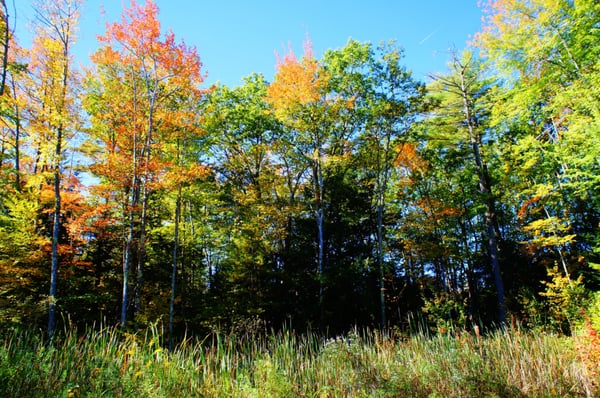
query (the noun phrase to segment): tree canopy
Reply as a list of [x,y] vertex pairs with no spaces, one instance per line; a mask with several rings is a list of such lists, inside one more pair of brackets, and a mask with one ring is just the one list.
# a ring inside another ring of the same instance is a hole
[[236,87],[203,85],[206,74],[197,50],[161,28],[158,6],[152,1],[125,5],[121,20],[107,24],[88,69],[78,71],[71,52],[81,1],[41,1],[32,47],[23,49],[12,35],[4,8],[0,10],[0,121],[0,325],[48,324],[50,336],[57,322],[117,324],[127,330],[158,322],[168,323],[170,342],[186,333],[228,328],[242,331],[262,327],[318,328],[324,332],[337,332],[358,325],[405,330],[424,325],[433,329],[504,324],[509,321],[567,332],[590,313],[600,286],[600,29],[600,6],[595,1],[489,0],[483,4],[484,21],[470,48],[449,55],[447,72],[431,76],[428,82],[418,81],[404,63],[402,47],[392,41],[377,45],[353,40],[318,57],[307,36],[301,57],[290,51],[277,57],[273,82],[255,72]]

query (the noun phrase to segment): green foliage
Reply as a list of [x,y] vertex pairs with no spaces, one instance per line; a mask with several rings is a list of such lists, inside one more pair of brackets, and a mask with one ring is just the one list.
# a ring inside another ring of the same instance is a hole
[[10,193],[4,197],[3,207],[0,211],[0,325],[10,328],[25,324],[38,323],[46,308],[45,294],[47,273],[42,266],[48,263],[48,254],[45,250],[49,244],[49,239],[41,233],[38,218],[40,208],[34,193],[27,191]]
[[564,331],[569,332],[570,328],[583,322],[584,310],[588,305],[588,294],[583,284],[583,276],[581,275],[574,279],[558,270],[558,266],[548,270],[549,281],[542,282],[546,287],[546,291],[539,293],[547,299],[549,307],[549,316],[550,322]]
[[589,301],[589,305],[588,309],[587,314],[594,329],[600,330],[600,292],[595,292]]
[[423,312],[426,314],[430,322],[436,327],[433,329],[444,333],[451,330],[458,329],[466,329],[468,317],[466,311],[468,307],[461,299],[460,295],[452,295],[446,292],[435,293],[433,298],[424,300]]
[[[532,247],[550,247],[554,249],[553,257],[565,261],[560,251],[567,249],[577,256],[577,249],[596,246],[598,230],[583,220],[598,219],[598,163],[594,159],[598,159],[598,89],[594,82],[598,81],[597,55],[600,50],[597,40],[591,40],[598,35],[597,21],[600,9],[595,1],[557,2],[544,0],[524,1],[493,0],[484,7],[484,25],[476,40],[496,76],[503,78],[503,83],[494,90],[491,105],[491,124],[505,133],[507,145],[500,148],[505,155],[505,172],[512,177],[518,176],[513,189],[520,201],[518,212]],[[535,253],[543,258],[544,248]]]
[[16,192],[4,198],[3,199],[3,210],[0,214],[0,246],[4,248],[0,253],[0,261],[5,261],[12,260],[13,264],[39,261],[40,257],[40,249],[44,244],[48,243],[48,239],[40,235],[37,220],[37,216],[40,211],[40,206],[33,193],[20,193]]

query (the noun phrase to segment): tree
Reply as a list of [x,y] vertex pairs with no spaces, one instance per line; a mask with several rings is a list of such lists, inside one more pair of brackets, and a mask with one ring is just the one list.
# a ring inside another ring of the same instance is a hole
[[0,212],[0,287],[0,311],[3,323],[7,320],[12,321],[2,327],[33,325],[41,326],[41,320],[47,321],[46,317],[48,313],[47,300],[47,272],[43,272],[41,265],[47,265],[47,252],[43,249],[51,245],[51,240],[40,233],[40,225],[36,216],[41,213],[41,207],[36,194],[26,191],[3,194]]
[[222,293],[235,308],[240,317],[271,315],[267,314],[274,304],[269,298],[278,270],[285,267],[281,254],[281,249],[286,238],[285,231],[289,208],[283,186],[284,177],[279,170],[277,149],[281,139],[281,129],[265,99],[268,86],[262,75],[254,74],[244,79],[241,86],[233,88],[219,86],[208,96],[204,106],[205,112],[204,127],[211,142],[210,150],[215,180],[215,191],[227,209],[222,215],[221,234],[227,237],[227,258],[221,263],[219,276],[227,287],[227,291]]
[[504,324],[506,320],[506,312],[504,294],[504,286],[500,269],[499,256],[499,229],[496,211],[496,201],[492,189],[492,184],[485,159],[482,155],[482,145],[485,127],[483,123],[487,111],[483,105],[483,96],[488,88],[481,78],[481,69],[471,53],[467,52],[459,59],[458,55],[453,54],[451,64],[451,76],[434,76],[435,84],[433,88],[445,93],[441,105],[444,112],[449,115],[459,114],[460,117],[452,121],[459,135],[462,128],[466,129],[466,134],[471,150],[471,154],[477,171],[480,194],[485,205],[485,221],[487,229],[488,254],[495,281],[498,305],[498,314],[500,323]]
[[94,137],[101,145],[103,153],[91,169],[104,180],[98,191],[107,197],[115,199],[123,211],[122,220],[125,227],[123,257],[123,287],[121,309],[121,326],[126,327],[130,296],[129,289],[131,266],[137,262],[134,304],[136,314],[140,312],[143,276],[146,248],[150,198],[151,194],[161,188],[161,177],[165,172],[169,163],[162,155],[162,150],[171,132],[161,127],[179,116],[168,105],[170,98],[176,95],[185,96],[200,95],[198,85],[202,82],[201,63],[195,48],[176,43],[174,34],[169,31],[162,37],[158,14],[158,8],[153,1],[147,1],[143,7],[132,0],[130,8],[125,9],[120,22],[107,24],[106,34],[98,38],[102,46],[92,57],[97,69],[88,79],[87,110],[91,114]]
[[[73,151],[70,145],[74,135],[79,129],[80,114],[77,101],[78,77],[73,68],[71,49],[74,40],[80,2],[75,1],[39,2],[35,21],[33,43],[30,49],[21,48],[10,36],[10,54],[7,59],[7,73],[2,101],[2,115],[3,131],[8,133],[3,138],[3,150],[8,147],[14,169],[7,175],[2,198],[7,207],[2,206],[4,238],[15,239],[19,234],[15,227],[22,228],[22,218],[26,211],[30,225],[20,235],[23,244],[31,253],[26,255],[18,249],[13,252],[15,264],[10,273],[25,275],[29,274],[33,280],[44,274],[49,276],[49,284],[41,283],[28,294],[8,295],[23,300],[24,308],[28,306],[27,302],[38,300],[39,288],[50,289],[44,293],[44,302],[47,306],[48,338],[52,338],[56,324],[55,315],[58,307],[57,292],[60,285],[72,284],[63,277],[68,274],[69,266],[77,263],[76,254],[81,238],[73,224],[82,213],[80,187],[72,167],[64,162]],[[71,295],[67,288],[61,294],[60,305],[62,309]],[[8,292],[16,292],[20,290],[9,287]],[[29,309],[28,319],[35,321]],[[47,273],[42,272],[50,262]]]
[[314,57],[311,44],[308,39],[304,44],[304,56],[299,61],[291,49],[284,57],[278,59],[277,70],[274,81],[269,87],[266,99],[272,105],[275,117],[285,126],[297,134],[294,142],[296,149],[301,153],[303,160],[310,169],[314,194],[313,209],[316,221],[317,233],[317,278],[319,282],[319,304],[322,310],[323,290],[324,244],[324,234],[323,230],[324,222],[324,191],[323,168],[325,160],[325,148],[331,135],[332,117],[339,105],[333,98],[327,96],[328,75]]
[[374,190],[374,207],[376,215],[376,237],[375,262],[379,272],[380,314],[381,327],[386,327],[385,281],[386,269],[384,262],[384,215],[386,211],[386,198],[389,194],[388,185],[394,171],[394,162],[404,147],[401,143],[407,139],[408,131],[416,119],[417,115],[425,109],[424,97],[425,87],[413,79],[410,72],[400,64],[403,52],[391,42],[383,44],[376,48],[369,43],[363,44],[350,40],[344,48],[340,50],[327,52],[324,57],[325,68],[331,76],[331,90],[353,105],[349,122],[358,134],[356,139],[359,144],[360,162],[367,169],[366,173],[372,175]]
[[168,172],[164,175],[166,183],[165,188],[176,192],[173,221],[173,245],[171,275],[171,291],[169,309],[169,350],[172,351],[174,347],[174,322],[178,268],[180,260],[180,229],[184,189],[194,182],[204,178],[208,171],[205,167],[198,164],[193,150],[203,150],[202,146],[192,144],[198,141],[203,134],[201,126],[199,104],[204,91],[193,89],[188,91],[182,90],[170,98],[165,105],[171,110],[170,118],[163,120],[161,127],[166,133],[164,152],[169,157],[165,160],[171,164],[167,166]]
[[600,13],[600,5],[594,1],[555,1],[539,0],[525,1],[493,0],[484,5],[484,28],[477,36],[475,42],[490,63],[504,80],[496,93],[492,116],[492,125],[505,131],[507,136],[504,152],[507,169],[519,177],[518,194],[518,214],[528,249],[552,263],[555,257],[560,263],[566,278],[580,267],[582,253],[590,262],[597,262],[598,222],[600,218],[598,195],[598,171],[600,116],[598,82],[600,78],[597,61],[600,53],[597,24]]
[[29,121],[31,128],[41,132],[49,138],[48,144],[52,144],[53,148],[42,148],[48,160],[48,165],[53,175],[54,205],[52,228],[52,252],[49,303],[48,339],[52,338],[55,326],[56,296],[59,261],[59,244],[62,221],[61,188],[61,163],[63,159],[64,143],[77,127],[75,123],[77,119],[73,110],[75,86],[72,69],[72,50],[81,2],[77,0],[63,0],[51,2],[41,1],[36,6],[37,35],[34,41],[30,69],[35,78],[38,105],[36,118]]

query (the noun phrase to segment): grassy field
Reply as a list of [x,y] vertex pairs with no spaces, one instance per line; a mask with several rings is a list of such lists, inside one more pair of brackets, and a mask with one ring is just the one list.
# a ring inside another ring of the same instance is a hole
[[483,337],[467,333],[427,336],[423,334],[401,338],[374,331],[354,332],[339,338],[326,340],[310,334],[301,336],[284,332],[253,339],[213,334],[200,342],[185,341],[171,354],[162,347],[158,331],[154,328],[136,335],[125,334],[112,330],[84,334],[68,333],[51,345],[44,344],[42,334],[11,332],[0,341],[0,396],[6,397],[394,397],[590,397],[599,395],[598,363],[600,348],[599,340],[592,328],[573,337],[513,330],[495,332]]

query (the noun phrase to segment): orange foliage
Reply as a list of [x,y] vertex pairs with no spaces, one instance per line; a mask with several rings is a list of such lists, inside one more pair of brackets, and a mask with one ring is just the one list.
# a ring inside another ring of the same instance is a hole
[[437,219],[447,217],[459,217],[462,213],[461,209],[454,207],[449,207],[440,201],[433,200],[426,198],[417,201],[417,206],[422,209],[425,214],[434,219]]
[[130,8],[125,9],[120,22],[107,23],[105,35],[98,36],[98,40],[103,46],[91,58],[97,64],[119,64],[143,71],[158,82],[168,78],[178,85],[183,85],[188,89],[196,88],[204,79],[201,73],[202,64],[195,47],[187,47],[183,41],[179,45],[175,41],[175,35],[170,30],[166,33],[164,39],[161,39],[161,26],[158,17],[159,8],[153,0],[147,0],[143,6],[132,0]]
[[194,181],[200,180],[205,178],[209,173],[210,169],[207,167],[200,164],[195,163],[187,166],[180,166],[174,165],[165,173],[164,178],[170,186],[175,187]]
[[395,160],[396,167],[404,168],[412,172],[417,171],[423,173],[427,171],[428,165],[426,161],[420,157],[417,151],[416,146],[414,143],[405,142],[398,145],[397,152],[398,154]]
[[267,101],[275,106],[276,112],[279,116],[286,114],[292,113],[298,105],[305,105],[314,104],[324,99],[324,92],[329,79],[319,63],[314,57],[311,41],[308,38],[304,43],[304,55],[299,61],[292,49],[282,58],[277,54],[276,76],[273,83],[269,86],[267,96]]
[[198,117],[188,104],[198,102],[203,93],[199,86],[204,80],[201,70],[202,64],[195,48],[186,46],[185,42],[177,43],[171,30],[162,36],[157,7],[155,1],[149,0],[143,6],[132,0],[130,8],[124,10],[121,21],[107,24],[106,33],[98,38],[102,46],[91,58],[105,74],[99,74],[102,92],[100,98],[102,108],[91,113],[94,125],[103,127],[95,130],[107,151],[102,161],[91,167],[93,171],[121,190],[131,189],[133,184],[145,184],[146,189],[153,190],[167,186],[172,182],[165,179],[175,177],[180,179],[186,176],[193,178],[193,173],[171,173],[175,147],[166,143],[184,139],[188,136],[201,134]]
[[541,196],[540,195],[536,195],[524,201],[518,212],[517,216],[519,220],[523,219],[527,216],[529,209],[530,206],[534,205],[540,200]]

